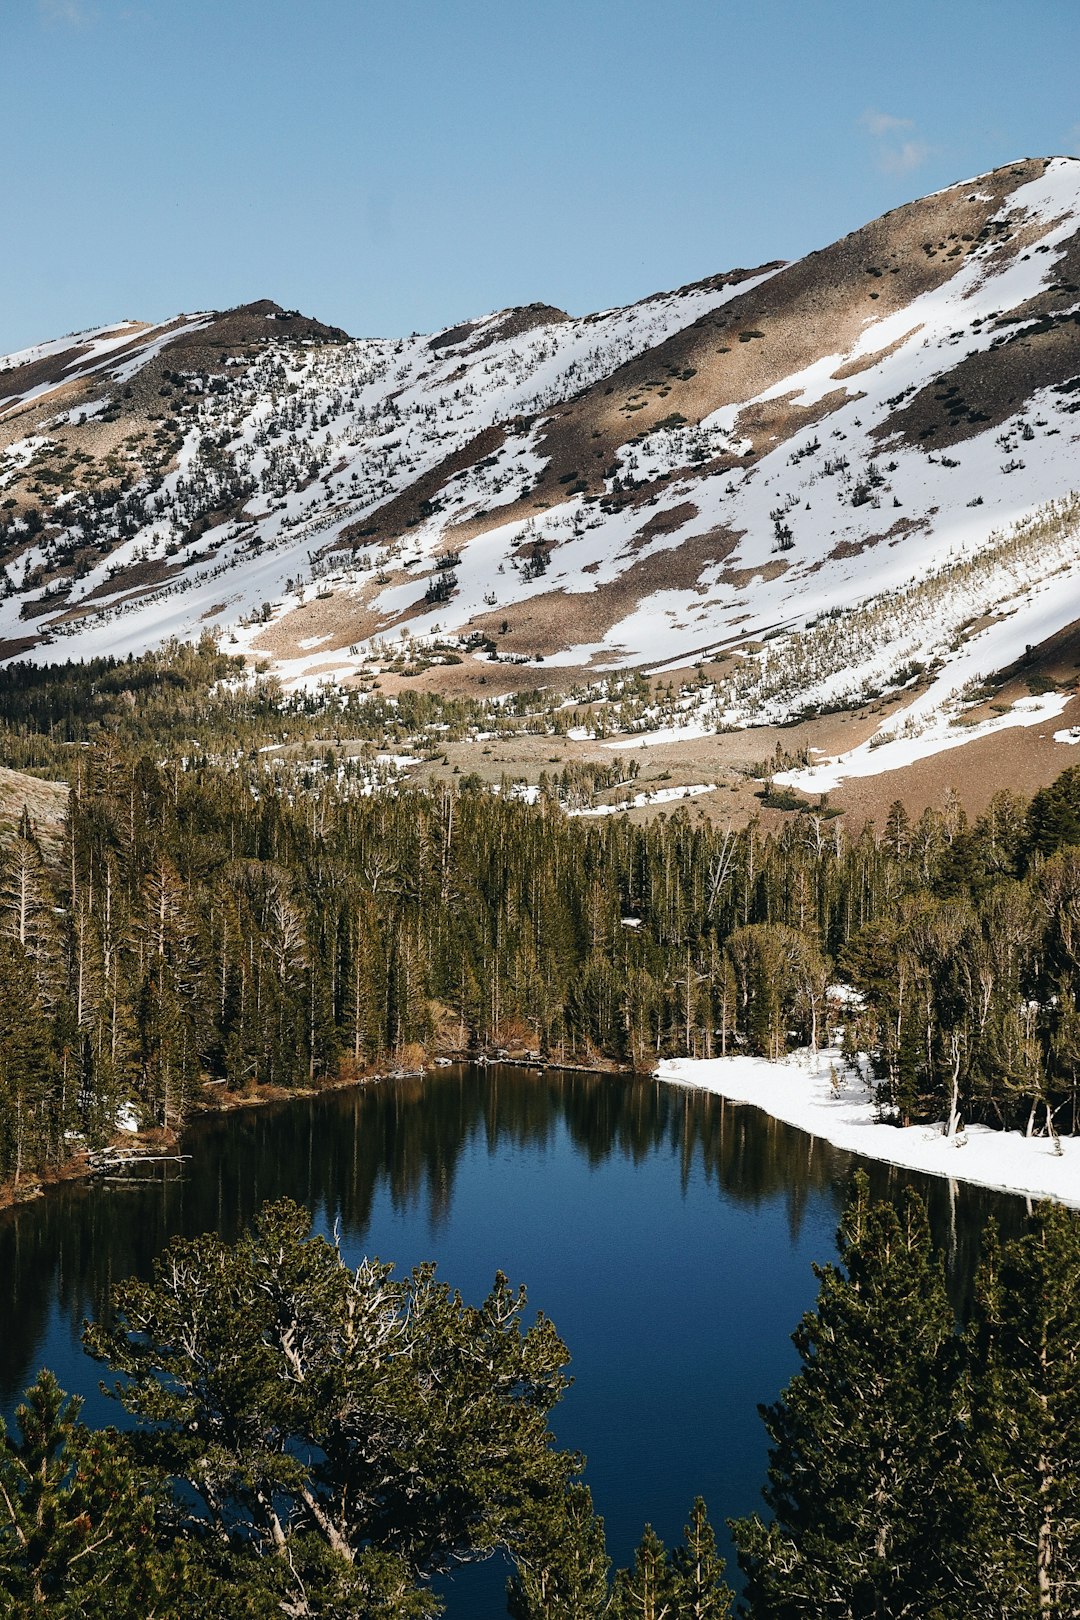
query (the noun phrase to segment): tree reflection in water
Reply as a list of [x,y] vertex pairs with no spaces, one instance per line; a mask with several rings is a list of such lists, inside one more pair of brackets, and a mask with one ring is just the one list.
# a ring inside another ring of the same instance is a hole
[[[753,1110],[704,1093],[663,1086],[646,1077],[464,1065],[430,1075],[197,1120],[186,1135],[187,1166],[148,1166],[146,1182],[135,1186],[69,1183],[0,1217],[0,1404],[8,1409],[59,1332],[75,1344],[83,1317],[103,1315],[113,1283],[128,1275],[148,1276],[154,1257],[173,1234],[215,1230],[231,1241],[262,1202],[287,1194],[309,1205],[328,1226],[339,1222],[351,1245],[364,1242],[376,1197],[385,1190],[396,1211],[424,1209],[438,1258],[438,1233],[450,1218],[462,1155],[482,1143],[491,1157],[510,1151],[545,1156],[563,1135],[592,1168],[616,1156],[638,1166],[662,1150],[677,1164],[684,1190],[696,1168],[728,1198],[751,1207],[782,1197],[792,1243],[798,1239],[809,1198],[815,1191],[830,1196],[838,1213],[853,1159],[838,1150]],[[1023,1201],[872,1164],[873,1193],[881,1197],[915,1181],[928,1199],[936,1239],[945,1249],[954,1301],[962,1314],[977,1261],[981,1230],[992,1211],[1009,1236],[1023,1224]]]

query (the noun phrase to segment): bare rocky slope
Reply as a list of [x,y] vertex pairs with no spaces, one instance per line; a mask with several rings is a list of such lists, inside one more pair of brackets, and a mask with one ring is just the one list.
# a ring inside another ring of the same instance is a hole
[[822,791],[1016,728],[1056,725],[1065,764],[1073,665],[1038,663],[1080,617],[1080,161],[1027,159],[908,204],[805,259],[727,274],[580,320],[538,304],[401,340],[361,340],[268,302],[76,335],[0,360],[0,657],[51,661],[142,649],[212,629],[224,644],[272,664],[287,685],[364,681],[413,659],[428,685],[501,691],[544,684],[566,689],[630,667],[655,672],[705,667],[676,709],[640,718],[643,741],[797,722],[888,701],[888,713],[839,758],[791,773],[794,785]]

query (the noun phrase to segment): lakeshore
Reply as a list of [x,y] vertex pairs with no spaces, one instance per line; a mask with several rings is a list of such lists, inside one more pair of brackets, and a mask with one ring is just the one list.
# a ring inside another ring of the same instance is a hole
[[654,1073],[664,1083],[709,1091],[733,1102],[753,1105],[773,1117],[852,1153],[907,1169],[1036,1199],[1047,1198],[1080,1208],[1080,1138],[1026,1135],[973,1124],[948,1137],[942,1122],[901,1127],[880,1120],[873,1087],[849,1069],[839,1048],[824,1048],[814,1052],[804,1048],[779,1061],[742,1055],[713,1059],[663,1059]]
[[325,1077],[307,1086],[259,1085],[230,1090],[224,1079],[205,1080],[200,1096],[178,1127],[121,1128],[106,1145],[94,1151],[82,1144],[59,1164],[40,1169],[24,1180],[0,1182],[0,1212],[36,1200],[52,1188],[66,1183],[92,1180],[118,1167],[131,1168],[180,1155],[185,1129],[201,1117],[260,1108],[274,1104],[310,1100],[325,1093],[365,1089],[381,1082],[422,1079],[454,1064],[472,1063],[481,1068],[503,1064],[543,1072],[554,1070],[570,1073],[629,1075],[636,1072],[615,1062],[578,1064],[547,1059],[533,1052],[519,1053],[501,1051],[496,1054],[452,1050],[451,1054],[425,1054],[419,1066],[361,1069],[351,1073]]

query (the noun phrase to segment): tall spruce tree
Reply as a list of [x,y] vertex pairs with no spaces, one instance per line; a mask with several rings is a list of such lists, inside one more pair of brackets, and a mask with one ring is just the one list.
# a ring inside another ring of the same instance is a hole
[[1080,1277],[1080,1218],[1058,1206],[1043,1204],[1036,1211],[1031,1232],[1003,1248],[991,1233],[978,1280],[976,1312],[966,1338],[970,1408],[966,1470],[971,1527],[956,1565],[966,1588],[966,1613],[974,1620],[1072,1620],[1080,1611]]
[[950,1502],[942,1482],[953,1444],[954,1334],[941,1264],[932,1251],[925,1209],[909,1192],[898,1211],[886,1204],[870,1205],[868,1178],[859,1174],[838,1235],[841,1265],[815,1269],[820,1285],[817,1308],[805,1316],[793,1339],[804,1363],[777,1404],[761,1410],[771,1442],[766,1502],[774,1517],[768,1525],[755,1515],[732,1525],[754,1620],[832,1620],[906,1620],[937,1615],[949,1581],[945,1558],[953,1537]]
[[630,1567],[618,1571],[608,1612],[609,1620],[680,1620],[675,1579],[666,1547],[651,1525],[647,1524]]
[[725,1565],[717,1550],[715,1533],[709,1521],[704,1500],[699,1497],[694,1501],[682,1544],[672,1554],[676,1610],[679,1620],[726,1620],[731,1613],[732,1594],[725,1580]]
[[571,1485],[563,1497],[556,1497],[537,1518],[516,1558],[515,1572],[508,1583],[507,1608],[512,1620],[600,1620],[607,1608],[609,1559],[606,1550],[603,1520],[594,1513],[590,1491],[584,1485]]
[[609,1620],[727,1620],[731,1613],[732,1594],[725,1581],[725,1564],[717,1552],[715,1534],[708,1519],[704,1500],[695,1499],[681,1545],[669,1551],[651,1526],[647,1524],[631,1565],[617,1572],[608,1606],[600,1612]]

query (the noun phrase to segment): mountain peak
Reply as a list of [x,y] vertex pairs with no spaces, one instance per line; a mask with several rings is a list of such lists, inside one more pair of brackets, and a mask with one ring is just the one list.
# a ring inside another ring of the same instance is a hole
[[[0,608],[0,652],[47,659],[146,647],[168,635],[216,631],[224,644],[276,665],[286,682],[370,679],[394,647],[442,646],[422,681],[509,691],[527,677],[569,686],[600,672],[741,656],[716,713],[724,724],[787,719],[809,705],[849,704],[894,687],[907,667],[967,668],[959,624],[991,615],[972,669],[979,677],[1067,627],[1072,593],[1043,590],[1044,564],[1014,529],[1073,495],[1080,427],[1080,160],[1021,159],[902,206],[804,258],[718,275],[581,319],[541,302],[503,310],[421,337],[361,340],[266,299],[152,326],[127,323],[14,355],[0,375],[0,551],[8,584]],[[924,634],[912,631],[895,605],[983,557],[979,579],[941,588]],[[858,652],[825,628],[835,614],[889,627]],[[1066,567],[1069,539],[1056,531],[1044,567]],[[1018,598],[1015,547],[1023,554],[1024,608]]]

